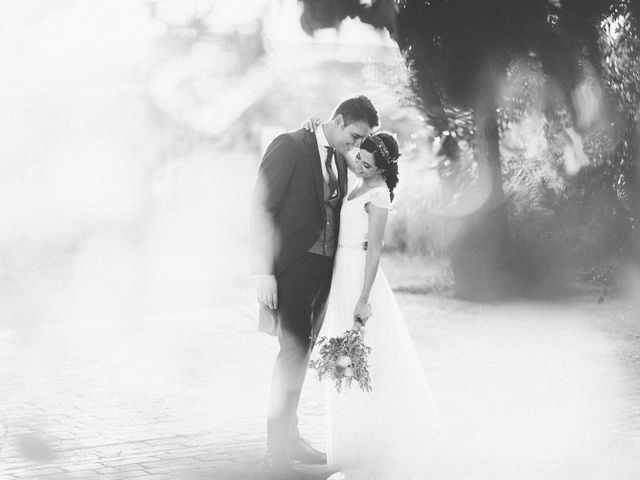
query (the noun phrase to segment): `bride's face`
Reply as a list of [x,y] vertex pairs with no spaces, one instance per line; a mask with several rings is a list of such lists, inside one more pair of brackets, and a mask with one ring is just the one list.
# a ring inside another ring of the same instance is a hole
[[355,174],[364,180],[372,179],[380,175],[380,170],[376,167],[374,158],[372,153],[362,149],[361,148],[356,156],[356,163]]

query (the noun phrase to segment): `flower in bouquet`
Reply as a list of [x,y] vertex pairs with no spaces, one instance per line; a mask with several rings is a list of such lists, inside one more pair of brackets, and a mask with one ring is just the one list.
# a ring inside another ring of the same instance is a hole
[[316,371],[319,380],[328,377],[334,380],[337,392],[341,392],[344,387],[349,388],[354,380],[363,391],[371,391],[370,377],[368,365],[368,359],[371,348],[364,344],[362,331],[347,330],[341,336],[330,338],[322,337],[316,342],[319,349],[319,357],[315,360],[310,361],[309,366]]

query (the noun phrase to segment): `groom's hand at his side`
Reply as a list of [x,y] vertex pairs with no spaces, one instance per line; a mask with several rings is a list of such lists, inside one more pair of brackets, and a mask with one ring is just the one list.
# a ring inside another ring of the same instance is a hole
[[257,299],[259,303],[272,310],[278,309],[278,302],[277,281],[275,275],[267,275],[258,275]]

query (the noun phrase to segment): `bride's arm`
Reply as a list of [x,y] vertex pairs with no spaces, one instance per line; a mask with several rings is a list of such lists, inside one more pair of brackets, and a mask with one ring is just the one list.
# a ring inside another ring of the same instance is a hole
[[361,294],[354,311],[354,327],[358,328],[362,325],[355,320],[359,318],[364,322],[371,316],[371,309],[369,305],[369,297],[377,272],[383,244],[384,232],[388,215],[388,209],[375,206],[371,202],[366,205],[368,216],[368,235],[366,259],[364,282]]

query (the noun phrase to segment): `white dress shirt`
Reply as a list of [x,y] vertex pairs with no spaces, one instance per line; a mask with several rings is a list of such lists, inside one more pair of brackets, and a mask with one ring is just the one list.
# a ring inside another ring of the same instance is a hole
[[[325,162],[327,154],[327,147],[331,148],[328,142],[324,133],[324,123],[315,128],[315,132],[321,164],[321,170],[326,183],[328,184],[329,180],[329,175],[326,168]],[[331,167],[336,177],[338,177],[336,170],[334,167],[335,161],[335,150],[334,155],[331,163]]]

